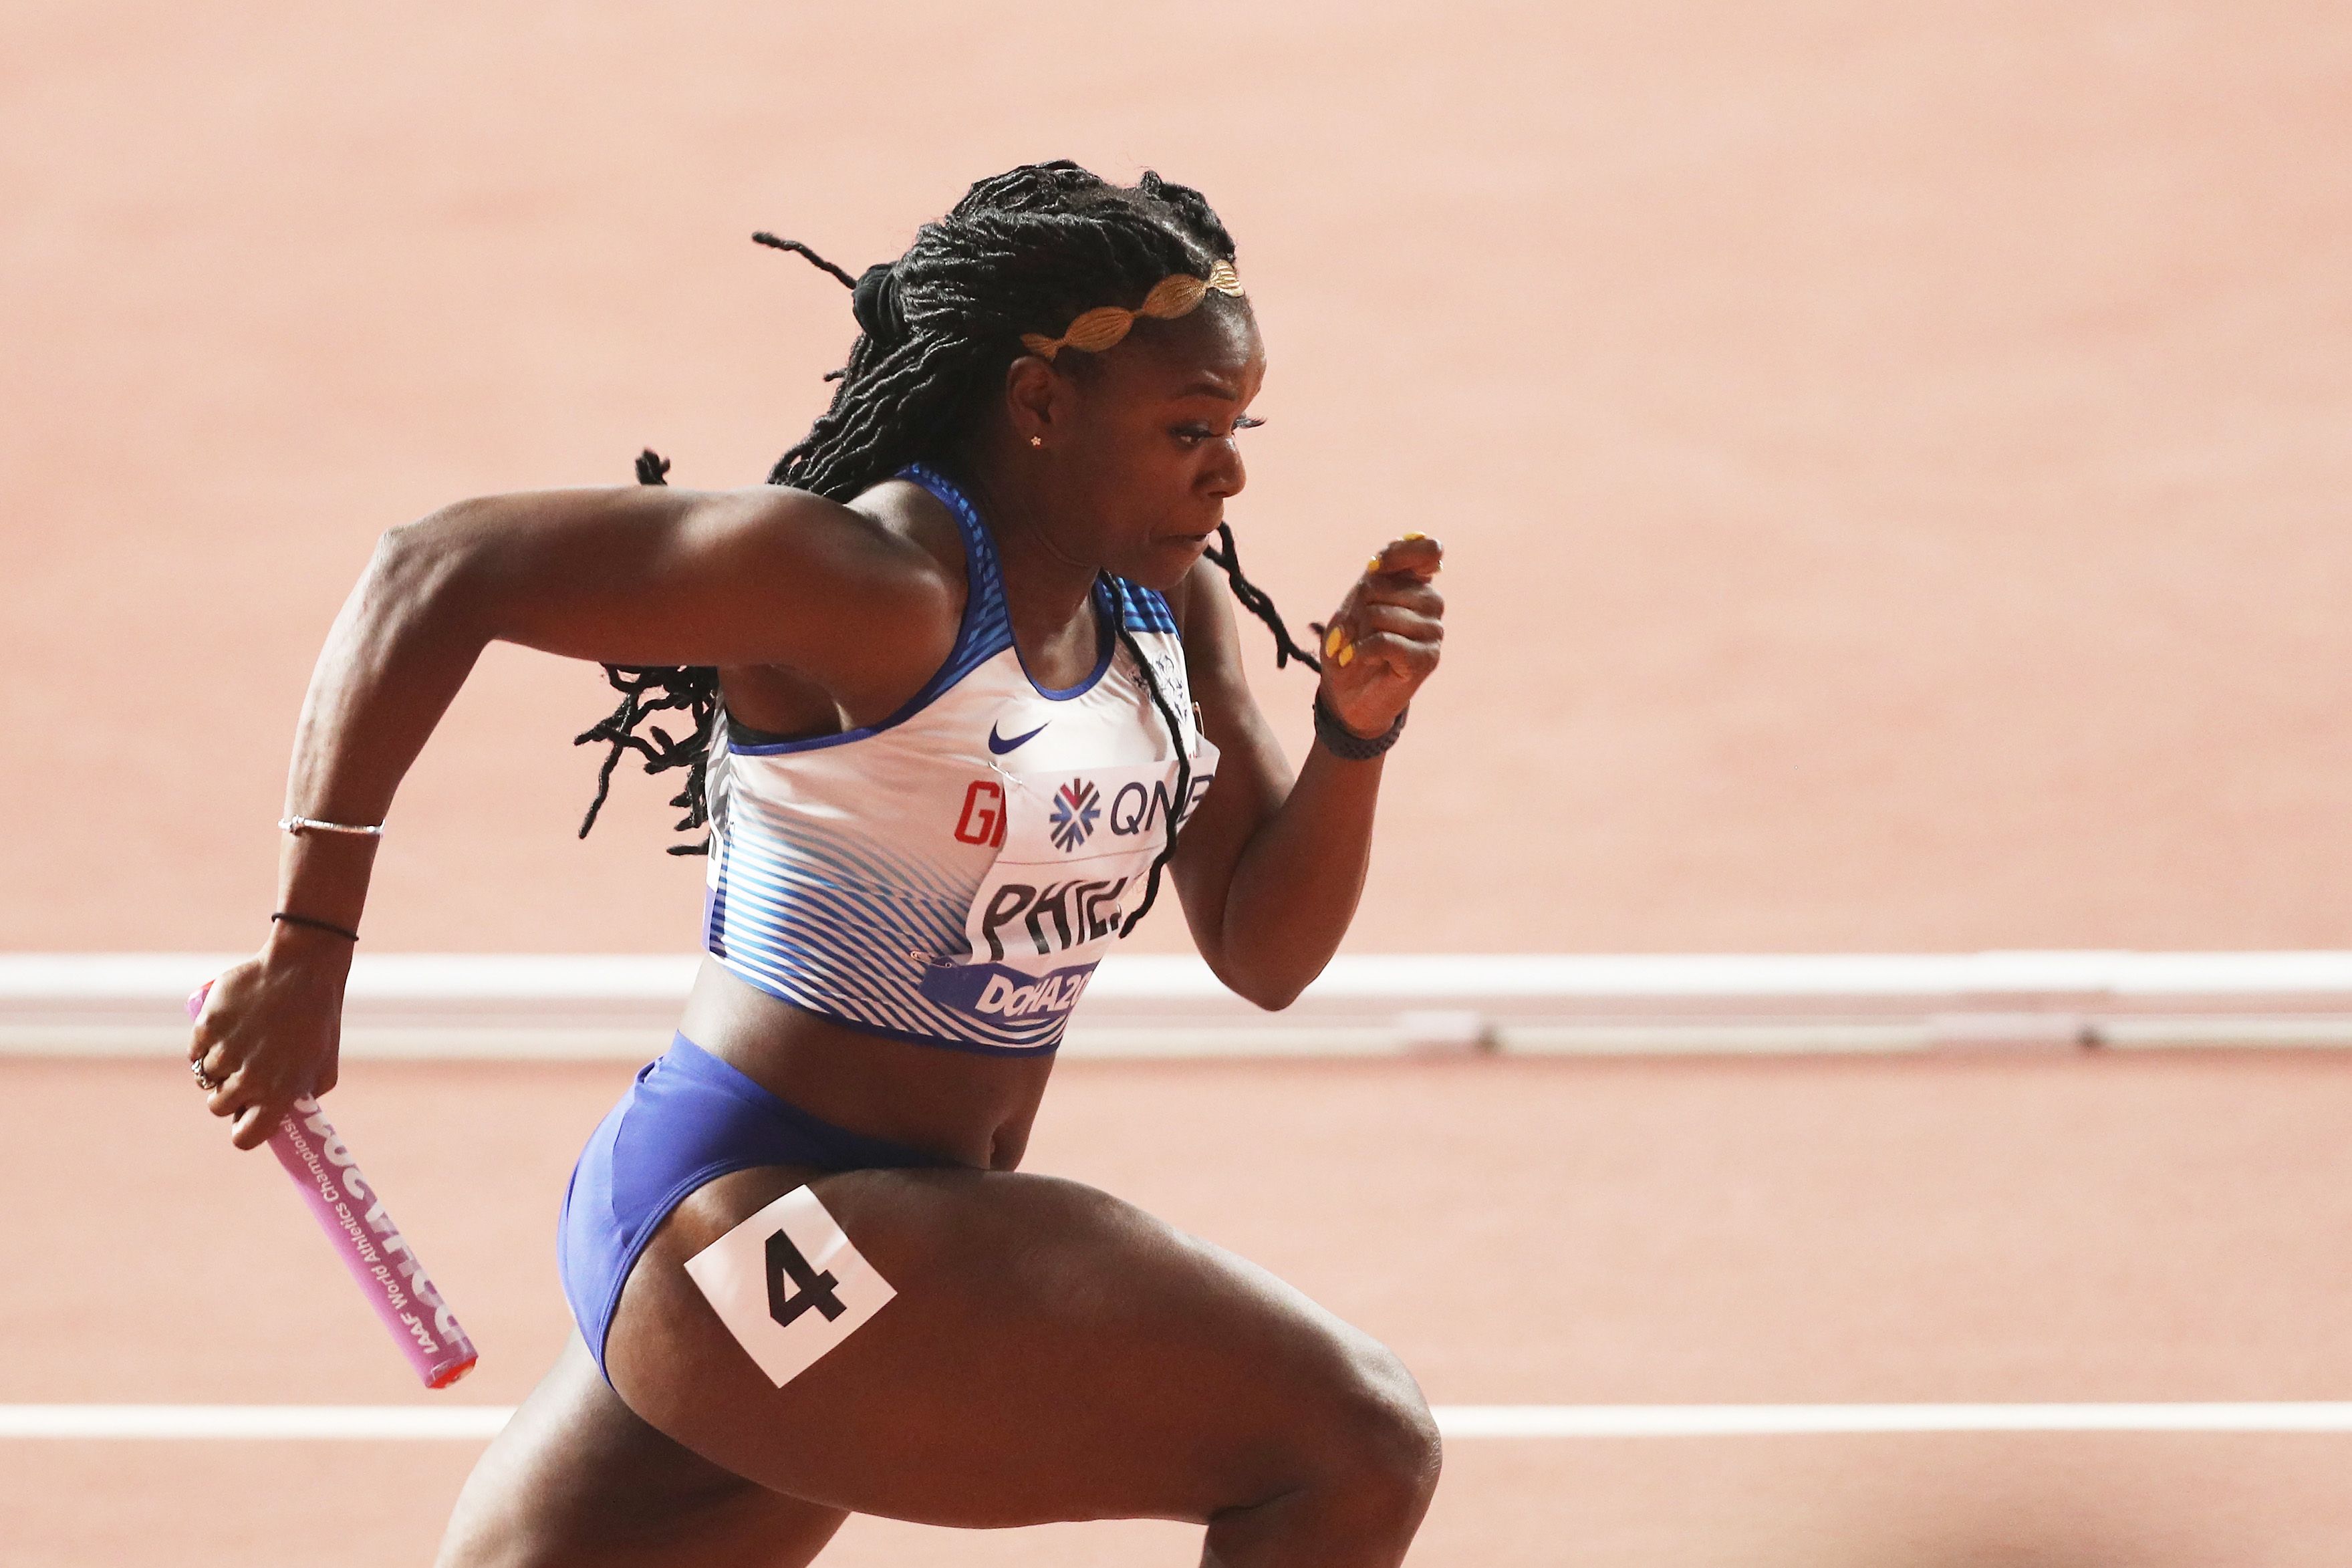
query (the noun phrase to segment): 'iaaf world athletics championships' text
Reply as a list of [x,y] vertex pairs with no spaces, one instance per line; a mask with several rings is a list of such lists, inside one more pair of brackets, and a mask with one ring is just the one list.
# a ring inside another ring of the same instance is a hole
[[[346,1145],[327,1122],[315,1099],[303,1099],[280,1123],[280,1131],[293,1145],[316,1186],[317,1196],[345,1234],[350,1249],[361,1260],[421,1350],[432,1354],[443,1348],[433,1337],[436,1331],[445,1342],[457,1335],[454,1317],[417,1262],[407,1243],[392,1224],[381,1199],[373,1197]],[[411,1298],[432,1313],[432,1328],[411,1309]],[[353,1202],[370,1201],[364,1215],[353,1212]]]

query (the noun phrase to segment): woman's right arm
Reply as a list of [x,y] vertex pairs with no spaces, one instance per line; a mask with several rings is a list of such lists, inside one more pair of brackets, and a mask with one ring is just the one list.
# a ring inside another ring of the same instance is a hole
[[[289,775],[285,814],[344,824],[380,824],[402,779],[488,643],[501,639],[571,657],[624,665],[774,665],[791,668],[853,710],[891,708],[944,661],[955,634],[957,577],[923,547],[836,502],[783,488],[715,493],[639,487],[519,494],[465,502],[387,532],[331,630],[302,705]],[[209,1108],[231,1121],[236,1147],[257,1147],[293,1100],[331,1089],[336,1078],[341,999],[353,944],[317,927],[274,921],[259,954],[219,977],[189,1052],[215,1083]],[[285,835],[276,909],[356,931],[377,840],[336,833]]]

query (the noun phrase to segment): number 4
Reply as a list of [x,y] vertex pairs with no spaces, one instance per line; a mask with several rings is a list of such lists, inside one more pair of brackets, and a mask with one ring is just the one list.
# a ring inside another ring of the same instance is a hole
[[[833,1273],[815,1271],[782,1228],[777,1230],[766,1241],[769,1312],[777,1325],[788,1326],[813,1306],[829,1321],[840,1318],[847,1309],[836,1293],[838,1282]],[[787,1290],[787,1282],[795,1291]]]

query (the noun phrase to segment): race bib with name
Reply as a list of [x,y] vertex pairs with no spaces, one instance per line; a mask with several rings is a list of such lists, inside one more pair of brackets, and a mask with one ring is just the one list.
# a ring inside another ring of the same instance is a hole
[[[1065,1014],[1076,1001],[1096,964],[1123,929],[1128,911],[1140,899],[1150,865],[1165,844],[1177,779],[1172,763],[1156,763],[1020,773],[1002,769],[991,783],[1000,791],[1002,848],[974,896],[966,918],[967,957],[961,963],[931,965],[920,984],[924,994],[947,1005],[1004,1022]],[[1189,817],[1213,782],[1218,750],[1203,737],[1197,742],[1181,818]]]

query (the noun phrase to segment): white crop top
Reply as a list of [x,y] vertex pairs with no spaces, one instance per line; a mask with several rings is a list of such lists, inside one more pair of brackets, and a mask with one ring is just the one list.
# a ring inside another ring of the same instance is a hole
[[1214,781],[1217,750],[1200,734],[1175,623],[1161,594],[1106,574],[1093,595],[1102,649],[1095,672],[1079,686],[1055,691],[1033,682],[1013,641],[994,544],[971,501],[939,473],[919,465],[903,471],[949,506],[964,541],[969,596],[949,659],[903,710],[877,724],[829,736],[758,745],[730,741],[722,707],[707,779],[711,825],[704,944],[736,977],[793,1005],[853,1028],[935,1046],[1018,1055],[1053,1049],[1094,968],[1117,940],[1164,841],[1179,768],[1168,729],[1112,619],[1116,616],[1150,662],[1191,755],[1186,816]]

